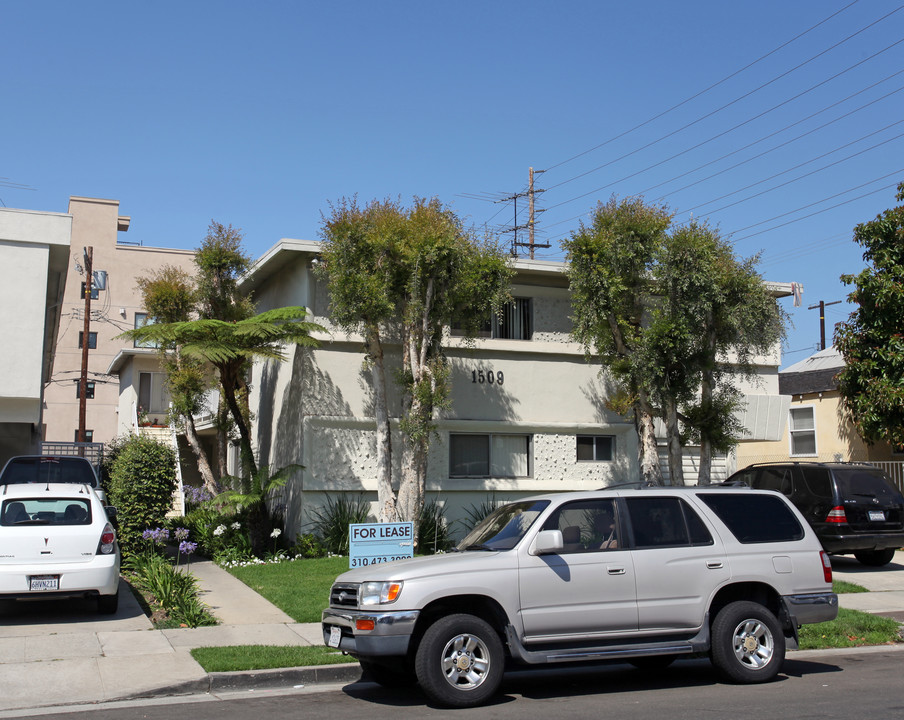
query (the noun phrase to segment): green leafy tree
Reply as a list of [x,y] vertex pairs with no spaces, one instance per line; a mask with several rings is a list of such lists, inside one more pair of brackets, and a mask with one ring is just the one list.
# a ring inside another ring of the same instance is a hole
[[[166,382],[170,395],[173,413],[182,425],[187,440],[197,461],[199,472],[206,488],[213,494],[219,493],[219,486],[213,474],[208,456],[199,439],[193,417],[202,411],[204,395],[211,383],[202,361],[184,355],[177,344],[158,344],[158,355],[166,377]],[[193,278],[180,268],[167,265],[137,280],[137,286],[141,294],[143,305],[149,316],[157,323],[170,323],[190,320],[194,311],[197,297]]]
[[[467,231],[452,211],[437,200],[415,199],[410,209],[393,200],[372,202],[363,208],[354,200],[343,199],[333,206],[321,230],[323,240],[320,276],[326,280],[330,296],[330,319],[342,328],[362,335],[373,384],[377,445],[378,489],[379,521],[416,520],[423,506],[429,442],[434,429],[434,413],[448,402],[448,361],[442,350],[443,330],[453,319],[467,337],[473,339],[491,312],[498,312],[507,297],[511,271],[499,246],[490,240],[480,241]],[[394,483],[392,475],[392,447],[384,349],[388,342],[401,344],[402,368],[397,380],[404,394],[400,425],[404,442],[401,477]]]
[[632,413],[638,437],[638,457],[642,481],[662,484],[654,426],[655,409],[650,394],[649,371],[643,356],[644,326],[651,299],[656,293],[652,285],[654,268],[665,242],[671,216],[667,208],[648,205],[641,199],[617,200],[613,198],[598,205],[588,226],[583,223],[563,244],[569,265],[567,270],[572,298],[573,337],[584,346],[587,357],[600,362],[623,389],[612,405],[615,410]]
[[118,510],[119,542],[126,553],[138,551],[141,543],[141,535],[144,530],[163,526],[167,513],[172,506],[173,496],[177,483],[175,467],[175,453],[172,448],[147,437],[131,436],[117,446],[116,456],[112,463],[108,489],[110,501]]
[[[865,248],[863,257],[868,266],[857,274],[841,275],[842,282],[855,288],[847,298],[857,306],[847,321],[836,326],[834,341],[845,360],[845,366],[838,376],[839,388],[844,405],[862,438],[870,443],[884,441],[895,447],[904,446],[904,318],[904,204],[880,213],[874,220],[857,225],[854,230],[854,241]],[[904,182],[897,187],[896,201],[904,203]]]
[[122,337],[165,345],[177,346],[183,356],[206,362],[216,370],[221,390],[239,434],[243,476],[252,477],[258,472],[251,440],[250,425],[236,391],[242,385],[242,374],[247,363],[254,359],[272,359],[281,361],[285,359],[285,344],[313,347],[320,343],[309,335],[323,327],[305,320],[307,313],[304,307],[284,307],[270,310],[251,317],[233,322],[210,319],[202,319],[171,323],[158,323],[127,331]]

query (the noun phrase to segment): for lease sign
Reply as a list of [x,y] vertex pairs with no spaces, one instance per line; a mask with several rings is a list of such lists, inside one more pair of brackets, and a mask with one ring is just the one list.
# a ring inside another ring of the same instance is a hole
[[402,522],[398,523],[373,523],[351,524],[349,528],[349,568],[363,567],[384,562],[413,557],[413,522]]

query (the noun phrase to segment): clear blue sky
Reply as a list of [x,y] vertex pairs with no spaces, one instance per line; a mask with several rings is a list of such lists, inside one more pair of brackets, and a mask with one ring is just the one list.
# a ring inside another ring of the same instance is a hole
[[[561,258],[558,244],[600,200],[639,194],[669,204],[680,223],[693,215],[717,225],[744,257],[761,251],[764,278],[804,285],[803,307],[783,301],[793,318],[784,365],[803,359],[818,341],[818,312],[806,306],[847,297],[838,275],[862,268],[862,250],[851,242],[851,228],[894,204],[894,185],[904,179],[904,13],[895,0],[765,0],[757,3],[693,0],[458,2],[57,2],[5,0],[0,29],[0,66],[4,67],[0,201],[8,207],[65,212],[70,194],[118,199],[133,224],[124,239],[175,248],[196,248],[212,218],[244,229],[248,253],[256,258],[281,238],[316,239],[329,201],[357,194],[362,201],[390,196],[438,196],[470,223],[491,229],[514,223],[513,206],[474,198],[507,196],[525,189],[530,165],[539,170],[539,239],[553,245],[537,257]],[[827,310],[828,332],[851,308],[838,304]],[[526,201],[520,201],[518,222],[526,222]]]

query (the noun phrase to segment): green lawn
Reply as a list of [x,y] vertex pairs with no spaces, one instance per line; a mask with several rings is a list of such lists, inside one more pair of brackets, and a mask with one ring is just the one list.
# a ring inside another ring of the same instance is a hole
[[246,646],[205,647],[192,649],[190,655],[208,672],[243,671],[333,664],[354,662],[354,660],[338,651],[324,646],[271,646],[254,645]]
[[338,575],[348,570],[349,557],[330,557],[326,558],[295,560],[291,562],[231,568],[227,570],[300,623],[320,622],[322,610],[328,606],[330,587]]

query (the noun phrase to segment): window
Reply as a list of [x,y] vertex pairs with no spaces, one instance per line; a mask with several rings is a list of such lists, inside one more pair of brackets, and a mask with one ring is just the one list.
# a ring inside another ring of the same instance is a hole
[[[96,349],[97,345],[97,332],[89,332],[89,338],[88,345],[89,349]],[[82,350],[83,344],[83,338],[84,332],[79,330],[78,339],[78,348]]]
[[[92,283],[91,294],[91,299],[94,300],[98,299],[98,287]],[[80,291],[80,298],[83,300],[85,297],[86,282],[81,282]]]
[[668,497],[635,497],[626,499],[636,548],[669,547],[688,545],[708,545],[713,543],[711,535],[703,522],[687,504],[678,498]]
[[[136,329],[144,326],[153,323],[153,318],[149,318],[147,313],[143,312],[136,312],[134,315],[134,326]],[[143,341],[135,340],[132,345],[137,348],[157,348],[158,344],[151,341]]]
[[501,315],[494,315],[492,319],[492,337],[502,339],[531,340],[533,328],[532,317],[532,298],[516,298],[502,307]]
[[450,477],[505,477],[510,478],[531,476],[530,457],[531,435],[479,434],[450,434]]
[[[84,442],[89,443],[93,442],[93,430],[89,429],[86,429],[85,432]],[[79,432],[77,428],[74,432],[74,442],[79,442]]]
[[613,461],[614,452],[614,436],[602,436],[578,435],[576,445],[577,452],[576,457],[578,462],[588,461],[603,462]]
[[779,492],[787,496],[791,496],[793,491],[792,474],[791,468],[783,467],[767,467],[763,469],[759,478],[752,486],[758,489],[764,489]]
[[795,456],[813,456],[817,454],[814,410],[812,406],[797,407],[790,410],[790,455]]
[[[86,381],[86,399],[93,399],[95,396],[95,381]],[[79,398],[81,397],[80,387],[81,389],[81,380],[76,381],[76,397]]]
[[169,396],[166,389],[164,373],[139,373],[138,404],[142,412],[150,415],[167,413],[169,405]]
[[795,541],[804,538],[803,529],[785,500],[776,495],[735,493],[731,494],[702,493],[697,496],[708,505],[728,528],[739,542],[747,544],[758,543]]
[[563,541],[563,553],[571,553],[592,552],[617,549],[619,536],[615,501],[610,499],[603,500],[585,500],[567,503],[553,513],[543,526],[543,530],[556,529],[562,531]]

